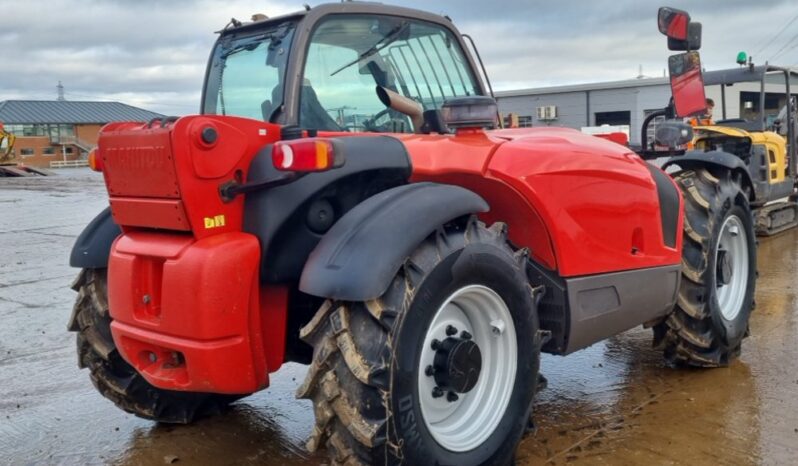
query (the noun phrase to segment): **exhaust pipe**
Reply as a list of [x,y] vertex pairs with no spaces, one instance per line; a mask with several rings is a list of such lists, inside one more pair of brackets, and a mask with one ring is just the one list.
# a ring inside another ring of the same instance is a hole
[[420,133],[424,122],[423,113],[423,108],[421,104],[413,100],[381,86],[377,86],[376,91],[379,99],[384,105],[400,113],[407,115],[411,120],[413,124],[415,133]]

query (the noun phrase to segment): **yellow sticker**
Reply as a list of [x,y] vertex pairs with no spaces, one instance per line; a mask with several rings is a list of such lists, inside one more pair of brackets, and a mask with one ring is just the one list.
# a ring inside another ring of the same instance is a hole
[[204,224],[206,229],[221,227],[225,226],[225,215],[217,215],[213,217],[204,217]]

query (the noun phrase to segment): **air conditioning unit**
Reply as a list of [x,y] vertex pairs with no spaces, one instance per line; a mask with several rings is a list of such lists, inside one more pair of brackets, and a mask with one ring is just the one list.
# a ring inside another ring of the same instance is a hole
[[557,119],[557,107],[552,105],[553,106],[545,106],[537,107],[537,119],[541,121],[548,121]]

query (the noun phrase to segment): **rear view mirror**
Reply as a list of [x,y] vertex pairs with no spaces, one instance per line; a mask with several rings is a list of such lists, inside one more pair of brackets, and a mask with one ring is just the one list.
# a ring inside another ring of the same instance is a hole
[[680,51],[699,50],[701,46],[702,27],[700,23],[690,21],[690,17],[688,13],[684,11],[667,7],[661,7],[658,13],[658,27],[660,32],[668,37],[668,50]]
[[688,13],[684,11],[667,7],[661,7],[658,12],[658,23],[659,31],[670,39],[685,41],[688,36],[688,25],[690,21],[690,17]]
[[668,61],[669,65],[670,80],[675,112],[680,117],[687,117],[703,113],[706,109],[706,101],[699,52],[687,52],[671,56]]

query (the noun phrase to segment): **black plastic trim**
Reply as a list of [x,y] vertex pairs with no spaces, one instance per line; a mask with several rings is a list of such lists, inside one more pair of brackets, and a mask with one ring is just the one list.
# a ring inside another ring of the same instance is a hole
[[424,239],[442,225],[465,215],[488,211],[488,205],[479,195],[462,187],[432,183],[416,183],[398,187],[379,193],[356,206],[331,228],[310,255],[302,273],[299,289],[303,292],[311,295],[346,301],[363,301],[377,298],[384,293],[402,263]]
[[680,193],[674,185],[672,180],[661,170],[650,164],[646,164],[653,177],[656,186],[659,201],[662,232],[665,246],[672,247],[676,247],[677,231],[681,198]]
[[[266,282],[277,283],[289,283],[298,280],[308,256],[325,232],[310,227],[317,222],[308,222],[308,215],[315,211],[314,204],[332,205],[334,220],[338,220],[348,211],[364,200],[381,191],[406,183],[412,171],[410,160],[404,145],[397,139],[387,136],[337,137],[336,148],[340,149],[346,161],[342,167],[323,172],[310,173],[288,184],[247,194],[245,200],[244,221],[243,230],[258,237],[263,253],[261,264],[261,279]],[[272,145],[263,148],[253,160],[249,169],[247,183],[254,183],[275,178],[283,174],[274,168],[271,156]]]
[[107,207],[90,222],[78,237],[71,251],[69,263],[71,267],[82,268],[103,268],[107,267],[111,247],[114,240],[122,233],[120,227],[114,223],[109,206]]

